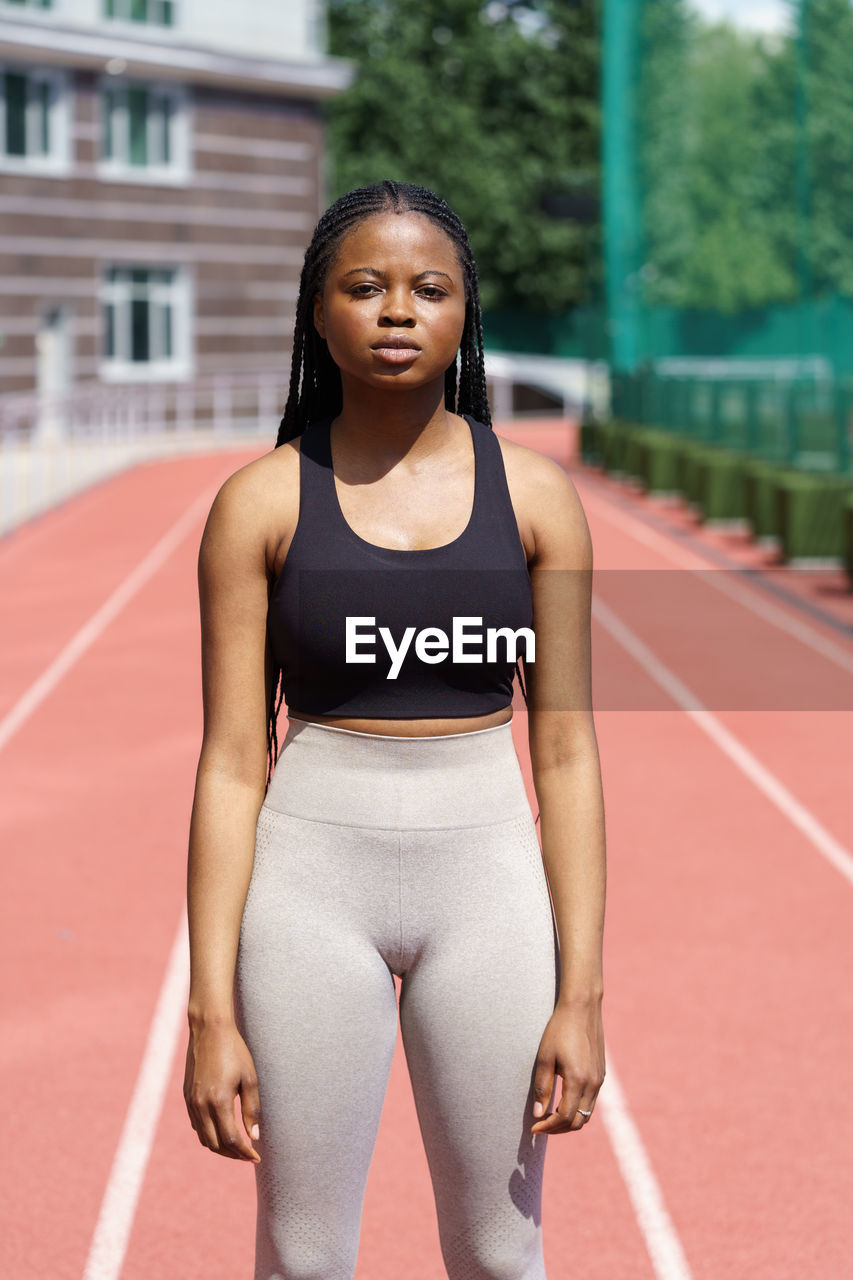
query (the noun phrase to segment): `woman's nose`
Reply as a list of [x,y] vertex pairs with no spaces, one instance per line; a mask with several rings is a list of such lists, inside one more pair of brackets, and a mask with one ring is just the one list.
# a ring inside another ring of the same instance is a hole
[[390,326],[398,327],[402,325],[414,325],[414,318],[412,314],[412,309],[408,294],[388,291],[385,296],[380,323]]

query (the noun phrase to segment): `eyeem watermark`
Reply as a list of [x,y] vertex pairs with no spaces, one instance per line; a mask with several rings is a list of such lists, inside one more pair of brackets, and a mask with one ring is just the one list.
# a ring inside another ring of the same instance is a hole
[[[414,653],[423,663],[434,664],[444,661],[450,656],[453,663],[492,663],[516,660],[519,637],[524,637],[524,663],[535,662],[535,636],[532,628],[488,627],[484,633],[482,617],[453,616],[452,637],[439,627],[426,627],[419,631],[413,626],[407,627],[398,645],[388,627],[378,627],[378,633],[391,660],[391,667],[386,678],[395,680],[414,641]],[[346,663],[377,663],[376,653],[359,652],[359,647],[375,646],[377,642],[376,618],[364,616],[346,616]],[[498,656],[498,640],[504,641],[504,654]],[[471,652],[472,648],[479,645],[480,652]],[[479,627],[477,632],[467,629]]]

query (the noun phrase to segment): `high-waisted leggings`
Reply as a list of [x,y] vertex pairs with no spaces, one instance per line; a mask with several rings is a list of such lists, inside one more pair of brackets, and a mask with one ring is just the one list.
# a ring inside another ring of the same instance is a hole
[[256,1165],[257,1219],[254,1280],[351,1280],[355,1270],[365,1190],[396,1041],[398,974],[400,1028],[434,1194],[444,1266],[449,1280],[545,1280],[540,1202],[547,1135],[530,1133],[536,1051],[559,994],[559,945],[540,847],[509,723],[469,732],[415,738],[372,734],[292,718],[257,823],[254,863],[240,930],[234,989],[236,1021],[254,1059],[259,1082],[261,1163]]

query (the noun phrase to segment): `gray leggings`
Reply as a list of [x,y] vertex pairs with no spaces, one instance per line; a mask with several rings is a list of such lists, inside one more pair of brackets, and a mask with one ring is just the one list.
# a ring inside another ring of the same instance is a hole
[[547,1136],[530,1134],[537,1047],[559,993],[559,949],[544,866],[509,723],[471,732],[414,738],[365,733],[291,718],[257,825],[254,865],[241,925],[234,986],[236,1019],[259,1072],[260,1115],[255,1280],[351,1280],[355,1270],[365,1189],[396,1040],[397,1000],[393,975],[400,975],[400,1031],[433,1186],[444,1263],[449,1280],[544,1280],[540,1197]]

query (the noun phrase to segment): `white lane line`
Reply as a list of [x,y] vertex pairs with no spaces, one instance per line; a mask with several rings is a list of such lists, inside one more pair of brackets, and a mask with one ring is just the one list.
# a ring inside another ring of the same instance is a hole
[[719,748],[788,819],[848,882],[853,886],[853,854],[824,827],[813,813],[797,800],[781,781],[752,754],[734,734],[730,732],[714,714],[703,707],[700,699],[667,667],[662,663],[636,634],[603,602],[594,598],[592,604],[593,616],[645,671]]
[[147,1044],[103,1198],[83,1274],[83,1280],[117,1280],[124,1262],[138,1201],[171,1074],[171,1067],[188,997],[189,977],[189,949],[187,915],[185,902],[150,1029]]
[[0,720],[0,750],[53,691],[72,667],[98,638],[128,602],[162,566],[201,516],[207,512],[219,487],[218,483],[200,495],[118,586],[4,716]]
[[[853,675],[853,652],[819,631],[813,626],[766,599],[757,588],[738,585],[739,569],[722,569],[697,551],[673,545],[666,538],[637,519],[609,506],[605,500],[584,495],[582,501],[585,509],[625,532],[635,540],[687,571],[704,571],[703,581],[766,622],[789,635]],[[599,570],[599,573],[631,571],[627,570]],[[636,572],[649,572],[645,568]]]
[[[149,1037],[105,1191],[85,1267],[84,1280],[116,1280],[121,1270],[144,1176],[162,1108],[189,988],[189,950],[187,916],[185,902],[149,1033]],[[0,748],[4,747],[116,617],[126,604],[160,569],[203,514],[207,513],[219,488],[219,482],[201,494],[125,578],[0,721]]]
[[663,1195],[637,1127],[631,1115],[620,1083],[613,1066],[610,1050],[606,1047],[606,1072],[604,1082],[600,1090],[596,1107],[599,1111],[636,1215],[657,1280],[691,1280],[691,1271],[680,1240],[665,1205]]

